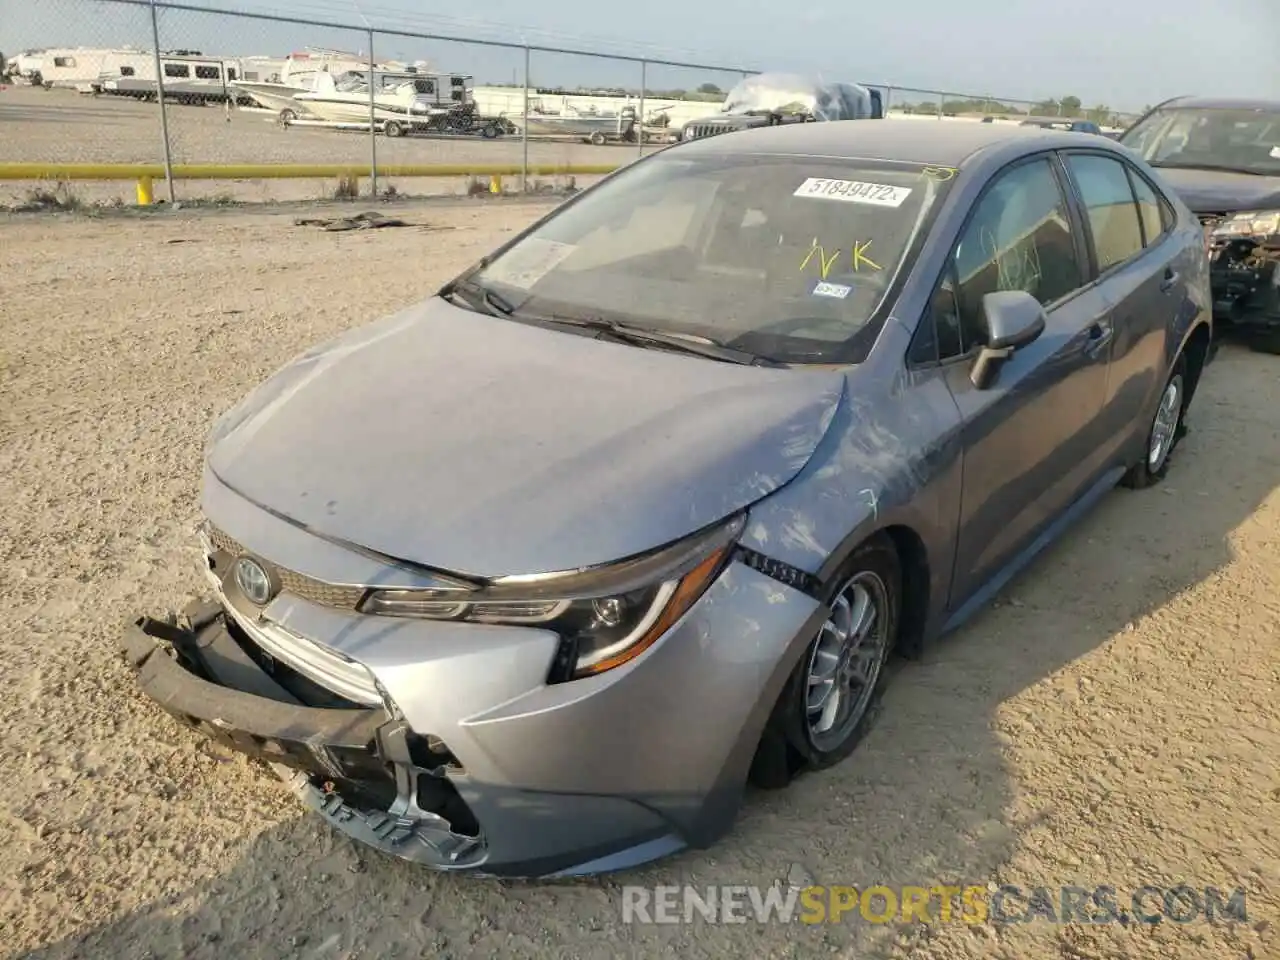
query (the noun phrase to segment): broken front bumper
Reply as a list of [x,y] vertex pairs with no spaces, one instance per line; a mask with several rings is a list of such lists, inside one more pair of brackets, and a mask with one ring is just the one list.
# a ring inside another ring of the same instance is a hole
[[[125,627],[121,647],[144,692],[174,717],[228,747],[268,764],[302,801],[347,836],[383,852],[437,869],[516,877],[535,877],[624,868],[677,850],[685,845],[661,816],[622,798],[543,793],[469,784],[441,740],[419,734],[383,707],[320,708],[304,705],[276,681],[237,643],[218,604],[196,603],[186,609],[175,625],[144,617]],[[488,818],[502,821],[496,835],[487,834],[480,826]]]

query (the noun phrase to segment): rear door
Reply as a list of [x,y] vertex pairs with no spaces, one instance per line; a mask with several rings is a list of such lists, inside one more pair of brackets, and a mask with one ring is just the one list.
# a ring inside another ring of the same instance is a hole
[[1103,417],[1107,436],[1106,454],[1109,459],[1121,458],[1136,429],[1146,429],[1147,412],[1162,384],[1167,331],[1186,296],[1186,282],[1178,269],[1178,245],[1172,233],[1174,219],[1170,205],[1135,167],[1110,153],[1071,150],[1064,153],[1064,163],[1086,215],[1090,259],[1111,310],[1111,358]]
[[[1067,508],[1099,473],[1100,420],[1106,388],[1108,353],[1103,333],[1109,306],[1090,280],[1082,223],[1066,189],[1066,178],[1055,155],[1043,154],[1017,162],[994,176],[970,214],[935,293],[929,321],[918,326],[912,362],[938,362],[963,419],[963,482],[951,603],[953,610],[991,582],[1048,524]],[[1047,308],[1047,327],[1038,339],[1006,360],[992,384],[980,391],[969,381],[973,362],[986,339],[981,298],[990,291],[1027,290]]]

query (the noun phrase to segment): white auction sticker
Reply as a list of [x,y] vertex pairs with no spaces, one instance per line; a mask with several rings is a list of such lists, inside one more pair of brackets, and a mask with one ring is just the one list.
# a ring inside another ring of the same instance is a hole
[[519,243],[485,270],[485,277],[519,289],[530,289],[564,260],[578,250],[574,245],[535,237],[531,237]]
[[817,178],[809,178],[794,192],[793,196],[824,199],[891,207],[899,207],[912,192],[910,188],[867,182]]

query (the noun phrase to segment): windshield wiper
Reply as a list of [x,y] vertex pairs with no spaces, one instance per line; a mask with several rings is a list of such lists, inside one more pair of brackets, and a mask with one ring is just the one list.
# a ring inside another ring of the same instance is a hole
[[473,281],[463,280],[448,284],[438,293],[441,297],[449,299],[459,299],[471,309],[488,313],[494,316],[506,318],[514,313],[515,308],[503,298],[491,290]]
[[709,338],[649,329],[598,317],[583,318],[556,316],[547,316],[536,318],[545,322],[594,330],[613,339],[635,345],[659,345],[690,354],[735,364],[773,367],[786,366],[772,358],[731,347]]

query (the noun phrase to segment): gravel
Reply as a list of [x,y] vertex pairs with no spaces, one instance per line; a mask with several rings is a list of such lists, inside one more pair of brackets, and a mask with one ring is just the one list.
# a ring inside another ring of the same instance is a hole
[[[7,781],[0,812],[0,957],[494,958],[741,957],[1255,958],[1280,955],[1273,919],[1280,908],[1279,710],[1280,522],[1277,359],[1225,348],[1209,372],[1167,482],[1147,492],[1116,492],[960,634],[896,673],[877,727],[849,761],[775,794],[751,796],[733,834],[712,850],[690,853],[623,877],[551,884],[500,883],[445,877],[360,850],[294,804],[271,774],[213,750],[142,698],[113,649],[125,619],[178,607],[200,590],[194,537],[202,440],[215,415],[305,346],[415,300],[545,209],[545,204],[450,201],[397,207],[396,214],[423,226],[346,234],[294,227],[283,214],[185,211],[139,216],[10,216],[0,226],[0,684],[0,764]],[[875,925],[856,918],[834,926],[624,925],[620,883],[810,883],[1112,885],[1126,891],[1145,883],[1246,888],[1249,923],[1128,926]]]

